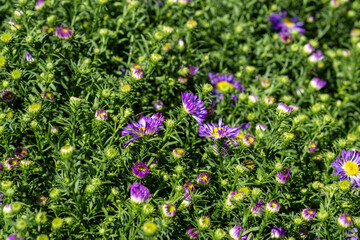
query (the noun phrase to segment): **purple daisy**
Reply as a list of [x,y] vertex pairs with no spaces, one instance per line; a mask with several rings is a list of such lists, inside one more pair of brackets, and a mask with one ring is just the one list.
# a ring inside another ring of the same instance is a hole
[[190,194],[196,190],[196,188],[195,184],[190,181],[191,182],[186,182],[184,185],[184,189],[186,193]]
[[60,25],[60,26],[56,28],[56,35],[60,38],[67,39],[71,38],[74,32],[72,28],[63,26],[64,25]]
[[353,221],[352,216],[346,213],[343,213],[345,214],[340,215],[338,219],[338,223],[341,227],[345,228],[349,228],[353,223]]
[[324,56],[320,50],[314,52],[308,57],[310,58],[308,58],[310,62],[315,63],[316,63],[324,59]]
[[144,186],[141,183],[137,182],[136,182],[131,185],[130,186],[130,197],[132,202],[140,204],[146,202],[151,196],[150,191]]
[[185,207],[190,206],[192,203],[192,196],[190,194],[186,193],[183,195],[184,200],[182,201],[181,205]]
[[210,82],[214,87],[214,88],[212,93],[218,97],[218,98],[220,102],[223,98],[224,94],[226,94],[230,93],[231,95],[231,99],[238,101],[238,97],[235,95],[240,93],[245,92],[245,88],[243,86],[240,81],[238,81],[234,80],[234,76],[233,74],[229,75],[228,74],[220,75],[219,73],[213,74],[215,73],[209,73],[208,75],[211,80]]
[[45,204],[47,199],[44,195],[41,195],[37,197],[37,202],[40,206],[41,205]]
[[199,233],[200,232],[196,229],[192,227],[189,227],[186,232],[186,235],[191,239],[196,239],[198,237]]
[[132,72],[132,77],[136,80],[140,80],[144,77],[144,73],[141,69],[137,69],[133,71]]
[[14,97],[14,94],[10,91],[4,91],[1,93],[1,97],[4,102],[9,102],[13,101]]
[[280,32],[283,32],[290,33],[294,31],[298,32],[303,35],[305,33],[305,29],[301,27],[305,24],[302,22],[296,22],[298,21],[298,17],[287,17],[287,13],[288,12],[284,11],[277,14],[271,13],[271,15],[266,19],[272,23],[271,27]]
[[32,56],[28,51],[25,56],[26,60],[29,62],[34,62],[34,58]]
[[243,144],[248,147],[252,146],[255,142],[255,138],[249,133],[247,133],[243,138]]
[[341,157],[336,157],[336,159],[331,164],[334,168],[336,172],[334,175],[340,175],[339,179],[342,180],[346,180],[344,179],[350,180],[351,183],[356,183],[359,188],[360,186],[360,152],[356,151],[352,151],[348,150],[348,151],[341,150]]
[[286,230],[286,228],[279,227],[279,228],[275,226],[273,226],[273,228],[271,230],[271,238],[279,239],[284,238]]
[[8,158],[6,162],[5,161],[5,165],[9,170],[13,168],[16,168],[19,164],[18,160],[15,158]]
[[[246,228],[242,228],[240,225],[236,225],[229,231],[229,235],[230,235],[232,239],[237,240],[247,240],[249,233],[245,234],[243,234],[246,230]],[[240,235],[241,233],[241,237]]]
[[286,114],[286,115],[290,114],[293,110],[293,108],[281,102],[278,106],[277,109],[280,114]]
[[288,168],[284,170],[277,173],[276,178],[276,179],[279,183],[283,184],[287,183],[288,179],[289,181],[290,175],[290,168]]
[[308,151],[307,149],[308,153],[315,153],[317,150],[317,146],[316,141],[313,141],[311,144],[310,141],[305,142],[307,143]]
[[308,44],[305,44],[303,49],[304,53],[309,54],[313,53],[315,50],[315,49],[310,43],[306,43]]
[[144,116],[146,117],[141,117],[138,122],[133,122],[132,120],[130,125],[129,123],[126,128],[123,128],[122,132],[122,136],[126,135],[133,136],[135,136],[124,144],[125,149],[130,143],[139,138],[145,136],[155,135],[160,129],[162,124],[164,120],[164,118],[161,113],[157,113],[159,114],[153,114],[153,116],[152,117]]
[[183,106],[184,110],[189,114],[192,115],[195,120],[200,124],[204,121],[207,114],[206,108],[205,107],[203,103],[199,98],[198,100],[198,96],[191,93],[186,93],[188,92],[183,93],[183,91],[181,94]]
[[205,186],[209,184],[210,178],[208,173],[202,172],[204,173],[199,174],[197,177],[197,183],[201,186]]
[[267,211],[274,214],[274,213],[278,213],[280,209],[280,204],[278,203],[275,200],[267,202],[266,207],[265,206],[266,211]]
[[176,205],[170,204],[172,203],[168,203],[164,205],[163,204],[162,211],[165,217],[173,217],[176,213],[177,212]]
[[237,127],[232,128],[227,125],[223,125],[222,123],[222,119],[220,118],[217,125],[211,122],[212,123],[207,123],[200,125],[199,130],[199,136],[202,137],[211,137],[215,140],[225,138],[230,140],[236,145],[238,145],[233,139],[238,135],[241,133]]
[[51,100],[54,99],[54,94],[52,92],[48,91],[44,91],[43,93],[42,91],[42,95],[43,99],[47,100]]
[[358,230],[357,228],[353,228],[353,229],[348,231],[348,235],[347,236],[351,238],[348,240],[358,240]]
[[27,149],[24,147],[19,147],[15,149],[14,153],[16,157],[16,158],[21,159],[27,156]]
[[147,176],[149,174],[150,170],[146,164],[141,162],[140,163],[136,163],[135,166],[132,167],[132,171],[135,176],[139,178],[143,178]]
[[17,234],[13,234],[11,235],[6,239],[9,240],[24,240],[24,238],[17,237],[19,236]]
[[188,64],[183,64],[183,67],[178,69],[181,69],[186,68],[187,70],[183,71],[187,73],[181,75],[181,77],[186,78],[191,78],[195,76],[199,69],[199,67],[192,66]]
[[41,10],[45,5],[45,1],[43,0],[38,0],[37,2],[36,0],[35,7],[36,10]]
[[281,41],[284,43],[289,43],[291,42],[293,37],[292,36],[290,33],[284,32],[280,32],[279,34],[281,38]]
[[255,217],[260,217],[263,213],[265,208],[264,207],[265,203],[262,201],[257,201],[259,202],[255,202],[253,206],[251,208],[251,214]]
[[106,110],[102,109],[97,109],[95,114],[95,118],[98,120],[106,120],[108,117],[108,112]]
[[310,221],[314,219],[316,215],[316,210],[314,209],[309,208],[311,207],[306,207],[306,208],[302,210],[302,216],[306,221]]
[[327,82],[319,78],[314,77],[310,82],[310,84],[314,89],[319,90],[320,90],[326,86]]

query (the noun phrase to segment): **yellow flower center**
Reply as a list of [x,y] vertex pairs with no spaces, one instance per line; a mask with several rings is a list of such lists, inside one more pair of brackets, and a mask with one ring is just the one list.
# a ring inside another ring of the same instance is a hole
[[277,205],[275,203],[271,203],[271,207],[275,208]]
[[244,136],[243,132],[239,132],[241,133],[237,135],[236,138],[242,139]]
[[243,192],[244,194],[248,194],[250,191],[251,190],[247,187],[241,187],[239,191]]
[[188,185],[188,189],[192,191],[193,189],[194,191],[194,186],[192,185]]
[[289,19],[291,18],[285,17],[283,19],[284,24],[288,27],[290,28],[293,27],[294,23]]
[[170,212],[172,212],[176,211],[176,208],[174,206],[170,205],[168,208],[169,213]]
[[352,220],[350,216],[347,216],[345,217],[347,221],[351,221]]
[[203,175],[201,178],[202,181],[204,182],[208,180],[206,175]]
[[309,209],[308,214],[313,214],[313,212],[314,211],[310,210]]
[[146,168],[143,166],[139,166],[138,169],[139,171],[144,172],[146,171]]
[[229,92],[233,90],[234,88],[233,84],[230,83],[226,81],[221,81],[217,83],[216,88],[217,89],[222,92]]
[[139,127],[139,130],[140,134],[145,134],[145,127],[143,126],[144,127]]
[[311,148],[315,148],[316,147],[315,144],[311,144],[310,147]]
[[[215,127],[212,132],[212,134],[213,134],[215,138],[219,138],[220,136],[219,131],[220,131],[224,128],[218,127],[220,128]],[[226,129],[223,130],[226,131]]]
[[64,29],[63,32],[66,33],[70,30],[67,29]]
[[355,163],[351,161],[348,161],[345,163],[343,168],[346,174],[351,176],[355,176],[359,174],[359,166]]
[[250,137],[247,137],[247,140],[250,144],[254,142],[254,139]]

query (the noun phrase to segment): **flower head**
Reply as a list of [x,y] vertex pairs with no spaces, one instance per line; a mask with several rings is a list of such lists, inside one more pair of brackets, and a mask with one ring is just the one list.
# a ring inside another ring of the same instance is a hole
[[316,210],[314,209],[309,208],[311,207],[305,207],[307,208],[303,209],[302,214],[303,219],[307,220],[305,221],[310,221],[314,219],[316,215]]
[[185,151],[183,148],[175,148],[174,150],[173,148],[172,154],[175,159],[179,159],[183,158],[186,152]]
[[12,234],[6,239],[9,240],[24,240],[24,238],[17,237],[19,236],[16,234]]
[[48,91],[44,91],[43,93],[42,91],[42,95],[43,99],[48,100],[52,100],[54,98],[54,94],[52,92]]
[[203,103],[199,98],[198,100],[198,96],[191,93],[184,93],[182,92],[181,94],[183,106],[184,110],[189,114],[192,115],[195,120],[200,124],[204,121],[207,114],[206,108],[205,107]]
[[19,147],[15,149],[14,153],[16,157],[16,158],[21,159],[25,157],[26,157],[27,153],[27,149],[24,147]]
[[63,26],[64,25],[60,25],[60,26],[56,28],[56,36],[60,38],[67,39],[71,38],[74,32],[72,28]]
[[135,176],[139,178],[143,178],[147,176],[149,174],[150,170],[148,166],[144,163],[140,162],[141,163],[136,163],[135,166],[132,167],[132,171]]
[[341,215],[340,215],[338,219],[338,223],[341,227],[345,228],[345,229],[350,227],[353,223],[353,221],[352,216],[346,213],[345,213]]
[[153,116],[152,117],[144,116],[146,117],[141,117],[138,122],[135,122],[131,121],[132,123],[127,125],[127,127],[122,129],[122,136],[126,135],[133,136],[135,136],[124,144],[125,148],[126,147],[133,141],[141,137],[146,136],[154,135],[159,131],[162,126],[164,119],[161,113],[157,113],[159,114],[153,114]]
[[350,33],[352,37],[360,37],[360,28],[355,28],[351,29],[351,32]]
[[290,33],[293,31],[300,32],[298,33],[303,34],[305,33],[305,29],[301,27],[305,24],[302,22],[296,22],[298,21],[298,17],[289,17],[288,18],[286,10],[277,14],[271,13],[271,15],[266,19],[268,20],[272,23],[271,27],[280,32],[283,32]]
[[315,50],[315,48],[309,43],[308,43],[304,45],[303,49],[304,53],[309,54],[313,53]]
[[217,96],[220,101],[223,99],[224,94],[231,94],[231,99],[233,99],[237,101],[238,99],[236,95],[240,93],[245,92],[245,88],[243,86],[240,81],[236,81],[233,74],[229,75],[228,74],[220,75],[219,73],[213,74],[214,73],[209,73],[208,75],[211,80],[210,82],[214,87],[214,88],[212,93]]
[[170,204],[172,203],[168,203],[164,205],[163,204],[162,211],[165,217],[173,217],[176,213],[177,212],[176,205]]
[[12,211],[11,204],[6,204],[3,208],[3,213],[6,214],[10,214]]
[[44,195],[41,195],[37,197],[37,202],[40,206],[41,205],[45,204],[47,199]]
[[191,78],[195,76],[199,69],[199,67],[192,66],[188,64],[183,64],[182,69],[181,67],[179,73],[181,77],[186,78]]
[[271,229],[271,238],[279,239],[284,238],[286,230],[286,228],[279,227],[279,228],[275,226]]
[[201,186],[205,186],[209,184],[210,178],[208,173],[202,172],[204,173],[199,174],[197,177],[197,183]]
[[319,78],[314,77],[310,82],[311,87],[312,87],[317,90],[320,90],[326,86],[327,82]]
[[251,208],[251,214],[255,217],[260,217],[264,211],[265,208],[264,207],[265,203],[262,201],[257,201],[259,202],[255,202],[253,206]]
[[272,201],[267,202],[265,209],[267,212],[274,213],[278,213],[280,209],[280,204],[278,203],[274,200]]
[[292,36],[290,33],[284,32],[280,32],[279,34],[281,38],[281,41],[284,43],[289,43],[291,42],[293,37]]
[[232,239],[237,240],[247,240],[249,233],[245,234],[244,233],[246,230],[246,228],[242,228],[240,225],[236,225],[229,231],[229,235],[230,235]]
[[203,124],[199,127],[199,136],[202,137],[211,137],[215,140],[225,138],[225,139],[229,139],[236,145],[238,144],[233,140],[236,136],[240,134],[240,133],[239,129],[235,127],[233,128],[232,128],[227,125],[223,125],[222,123],[222,119],[220,117],[218,124],[211,123],[207,123]]
[[29,52],[27,52],[25,56],[26,60],[29,62],[34,62],[35,60]]
[[150,191],[144,186],[141,183],[137,182],[136,182],[131,185],[130,186],[130,197],[132,202],[140,204],[146,202],[151,196]]
[[196,187],[194,183],[190,182],[186,182],[184,185],[184,189],[186,193],[190,194],[196,190]]
[[275,100],[276,99],[272,96],[265,96],[264,101],[267,106],[270,106],[274,104]]
[[8,158],[6,162],[5,161],[5,165],[9,170],[13,168],[16,168],[19,164],[18,160],[15,158]]
[[191,239],[196,239],[198,237],[199,233],[200,232],[196,229],[192,227],[189,227],[186,232],[186,235]]
[[284,184],[289,180],[290,176],[290,168],[288,168],[284,170],[277,173],[276,178],[276,179],[279,183]]
[[13,101],[14,97],[14,93],[10,91],[4,91],[1,93],[1,97],[4,102],[9,102]]
[[252,146],[255,142],[255,138],[249,133],[247,133],[243,138],[243,144],[248,147]]
[[309,141],[307,141],[308,151],[307,149],[308,153],[315,153],[317,150],[317,146],[316,141],[313,141],[312,143]]
[[211,221],[210,217],[206,216],[203,216],[199,218],[198,223],[200,228],[203,229],[207,229],[210,225]]
[[324,56],[320,50],[314,52],[309,56],[308,60],[313,63],[316,63],[324,59]]
[[286,115],[290,114],[293,110],[294,109],[290,106],[287,106],[287,105],[283,103],[279,103],[278,107],[277,108],[278,113],[281,114]]
[[97,109],[95,114],[95,118],[98,120],[106,120],[108,117],[108,112],[106,110],[102,109]]
[[136,80],[140,80],[144,77],[144,73],[141,69],[137,69],[133,71],[132,72],[132,77]]
[[244,167],[249,170],[253,170],[255,168],[255,164],[253,160],[249,159],[245,159],[247,160],[244,160]]
[[336,159],[331,164],[334,168],[336,172],[334,175],[340,175],[339,179],[342,180],[346,180],[344,179],[350,180],[351,183],[356,183],[360,188],[360,152],[356,151],[352,151],[348,150],[348,151],[341,150],[341,157],[336,157]]
[[43,0],[38,0],[37,2],[36,0],[35,7],[36,10],[41,10],[45,5],[45,1]]
[[58,133],[59,127],[55,125],[56,126],[52,126],[50,131],[51,131],[52,134],[56,135]]
[[186,193],[185,193],[183,197],[184,199],[181,204],[181,206],[182,206],[186,207],[191,205],[192,204],[191,199],[192,201],[192,196],[190,194]]
[[157,111],[161,111],[163,109],[164,103],[161,101],[159,100],[158,99],[154,105],[155,110]]

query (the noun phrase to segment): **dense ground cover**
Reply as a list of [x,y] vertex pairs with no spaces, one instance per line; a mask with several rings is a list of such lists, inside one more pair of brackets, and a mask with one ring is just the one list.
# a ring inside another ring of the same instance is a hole
[[50,0],[26,1],[0,0],[0,154],[0,239],[187,239],[337,239],[358,239],[357,230],[360,226],[360,143],[360,92],[360,1],[332,0],[277,1],[259,0],[248,1],[232,0],[138,0]]

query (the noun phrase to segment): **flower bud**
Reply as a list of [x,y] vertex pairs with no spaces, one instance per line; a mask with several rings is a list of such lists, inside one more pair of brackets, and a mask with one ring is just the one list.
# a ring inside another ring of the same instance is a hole
[[174,128],[176,124],[175,120],[171,119],[167,119],[165,122],[166,128],[170,129]]
[[11,77],[15,80],[19,80],[22,76],[22,71],[17,69],[15,71],[14,69],[11,73]]
[[186,24],[187,29],[191,31],[192,30],[194,30],[197,26],[197,22],[194,20],[188,20]]
[[154,34],[154,38],[158,41],[161,41],[164,37],[163,33],[159,32],[157,32]]
[[106,157],[111,160],[116,158],[117,156],[117,151],[116,149],[111,147],[112,148],[107,149],[106,153]]
[[26,230],[28,226],[27,222],[23,219],[20,219],[16,221],[16,229],[19,231],[24,231]]
[[60,154],[63,159],[70,159],[73,155],[75,148],[70,145],[67,145],[63,146],[60,150]]
[[253,198],[256,199],[257,199],[261,196],[262,192],[263,191],[259,188],[253,188],[251,193]]
[[203,216],[199,218],[198,222],[199,228],[203,230],[207,229],[210,225],[211,222],[210,217],[206,216]]
[[46,224],[48,219],[47,218],[46,213],[42,212],[38,212],[35,217],[35,222],[39,225]]
[[249,76],[253,74],[255,71],[256,70],[254,66],[246,66],[245,69],[245,71]]
[[150,215],[154,212],[155,209],[154,208],[151,204],[146,203],[143,207],[142,212],[145,216],[146,217]]
[[185,150],[181,148],[175,148],[172,152],[172,154],[174,158],[174,159],[178,160],[184,157],[185,153]]
[[52,190],[49,195],[51,199],[56,200],[60,199],[61,195],[61,191],[60,190],[55,188],[55,189]]
[[289,132],[286,132],[283,134],[284,140],[287,144],[288,143],[292,141],[293,139],[294,141],[295,135],[294,134]]
[[351,189],[352,185],[350,182],[351,181],[345,180],[343,180],[339,182],[339,187],[341,191],[346,192],[347,192]]
[[1,188],[4,190],[8,189],[12,187],[13,183],[12,181],[6,180],[7,181],[2,181],[1,184]]
[[216,230],[214,236],[215,240],[221,240],[225,238],[226,234],[227,233],[223,230],[219,228],[217,229]]
[[53,219],[52,223],[52,227],[55,231],[60,230],[63,226],[63,220],[61,218],[57,217],[58,218]]
[[316,215],[319,220],[323,222],[327,220],[329,218],[329,214],[328,212],[324,210],[321,210],[317,212]]
[[157,231],[158,227],[157,227],[156,223],[152,222],[146,222],[148,223],[144,223],[143,227],[142,225],[143,232],[144,230],[145,235],[149,236],[153,236]]
[[22,203],[20,202],[16,202],[12,204],[11,208],[14,213],[19,213],[21,211],[22,207]]
[[176,165],[178,166],[175,166],[175,172],[178,174],[182,174],[184,171],[184,167],[180,165]]
[[162,59],[161,55],[157,54],[158,53],[154,53],[150,55],[150,59],[152,63],[156,64],[159,63]]
[[303,221],[301,218],[297,217],[294,219],[294,224],[296,225],[300,225],[304,222]]
[[15,194],[15,189],[14,188],[10,188],[6,190],[5,195],[10,198],[12,198]]
[[344,149],[346,147],[347,143],[348,142],[344,139],[342,138],[338,140],[337,144],[339,148]]
[[353,143],[357,141],[357,139],[356,135],[355,135],[351,133],[350,132],[347,136],[347,140],[351,143]]
[[47,235],[43,234],[39,235],[38,235],[36,239],[37,240],[49,240],[49,237]]

